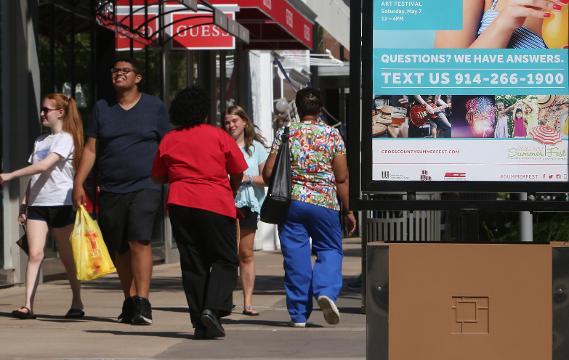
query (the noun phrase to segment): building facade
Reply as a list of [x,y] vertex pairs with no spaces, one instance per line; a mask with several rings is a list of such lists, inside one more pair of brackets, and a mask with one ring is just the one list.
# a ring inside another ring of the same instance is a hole
[[[183,34],[199,37],[203,46],[199,48],[184,47],[184,42],[166,30],[151,44],[139,44],[132,35],[140,27],[128,18],[129,11],[151,13],[159,6],[178,6],[183,2],[160,0],[119,0],[109,1],[87,0],[12,0],[0,2],[0,108],[2,127],[0,142],[2,164],[1,171],[6,172],[25,166],[35,139],[43,130],[39,124],[39,108],[42,95],[52,92],[60,92],[76,98],[84,123],[89,122],[91,109],[96,100],[112,94],[109,70],[118,51],[129,53],[141,63],[144,71],[142,91],[158,96],[168,105],[176,92],[190,85],[197,84],[208,90],[214,103],[210,112],[210,122],[220,124],[221,116],[227,105],[235,103],[244,106],[268,139],[272,139],[274,99],[283,96],[282,84],[283,78],[276,69],[272,50],[289,49],[309,51],[312,47],[312,32],[314,13],[305,14],[286,0],[269,0],[197,1],[201,9],[221,9],[225,13],[232,13],[238,24],[249,30],[250,42],[235,41],[235,47],[219,49],[211,45],[216,41],[210,38],[214,31],[210,28],[199,31],[188,31]],[[28,179],[19,179],[1,188],[0,225],[0,286],[23,282],[26,258],[15,243],[23,232],[17,223],[18,209]],[[165,213],[157,220],[153,242],[155,261],[177,261],[177,253]],[[97,11],[102,3],[112,3],[114,9],[126,11],[129,28],[121,33],[99,20]],[[53,242],[48,240],[42,278],[47,279],[62,273]],[[267,225],[264,231],[260,231],[256,248],[264,247],[263,243],[275,244],[274,228]],[[198,24],[191,29],[207,26]]]

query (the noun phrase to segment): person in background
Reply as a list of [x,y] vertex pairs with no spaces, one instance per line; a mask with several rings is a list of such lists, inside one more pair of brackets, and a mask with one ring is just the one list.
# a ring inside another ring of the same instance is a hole
[[[355,230],[356,224],[354,213],[350,209],[347,159],[345,146],[338,130],[321,122],[320,117],[323,105],[319,91],[313,88],[306,88],[298,91],[295,101],[301,121],[290,125],[290,141],[292,192],[292,199],[286,219],[278,228],[284,262],[286,299],[288,311],[291,319],[290,325],[294,327],[305,327],[312,310],[312,298],[316,298],[327,323],[336,325],[341,318],[335,302],[342,287],[342,233],[340,214],[344,217],[345,223],[350,234]],[[277,133],[263,172],[265,182],[269,182],[274,167],[284,128],[280,128]],[[311,253],[317,257],[313,268],[311,260]],[[310,243],[312,238],[312,250]]]
[[253,247],[261,206],[265,196],[265,183],[261,174],[268,154],[265,148],[265,140],[257,131],[255,126],[249,118],[243,108],[239,106],[231,106],[226,110],[224,123],[225,129],[237,143],[246,160],[248,167],[238,190],[235,201],[238,211],[241,215],[238,220],[239,232],[239,243],[238,247],[240,274],[243,289],[244,303],[243,314],[251,316],[260,315],[252,306],[252,298],[255,280],[254,253]]
[[152,311],[149,297],[153,263],[151,242],[155,220],[162,206],[162,197],[161,186],[150,179],[152,161],[161,139],[170,127],[165,106],[159,98],[140,92],[139,85],[143,78],[140,68],[132,58],[123,58],[115,61],[111,71],[112,81],[115,92],[115,98],[99,100],[94,107],[91,121],[86,133],[88,137],[83,157],[75,180],[73,198],[76,207],[86,204],[84,183],[96,160],[98,165],[98,186],[100,187],[98,220],[104,240],[114,261],[119,277],[124,296],[122,311],[118,318],[120,322],[136,325],[152,325]]
[[523,108],[517,108],[515,109],[513,122],[513,137],[523,138],[527,137],[527,125],[528,125],[527,121],[524,117],[524,113],[522,109]]
[[494,136],[496,138],[508,138],[510,137],[508,125],[508,120],[509,118],[507,113],[511,111],[511,107],[506,108],[503,102],[500,101],[496,103],[496,107],[497,119],[495,127]]
[[414,103],[424,106],[426,111],[431,115],[429,122],[431,126],[431,133],[433,138],[441,137],[446,138],[450,138],[452,125],[450,123],[446,115],[445,111],[450,105],[442,100],[440,95],[414,95]]
[[40,111],[41,125],[49,129],[50,133],[41,136],[35,140],[33,152],[29,160],[31,165],[13,172],[0,174],[0,186],[11,180],[24,176],[31,176],[24,199],[20,208],[19,222],[25,225],[29,250],[25,282],[25,305],[12,312],[13,316],[22,319],[35,319],[33,310],[40,269],[44,256],[44,249],[49,232],[56,242],[60,259],[65,267],[72,291],[72,302],[65,318],[83,318],[84,314],[80,291],[80,284],[76,277],[76,270],[69,239],[74,223],[74,213],[72,201],[73,178],[81,157],[84,143],[82,122],[75,100],[60,93],[53,93],[44,97]]
[[567,128],[567,121],[569,118],[569,95],[541,95],[537,96],[538,112],[538,116],[539,122],[550,127],[559,133],[568,134],[562,130]]
[[152,177],[156,182],[169,184],[167,204],[174,237],[179,251],[183,285],[189,307],[191,321],[194,328],[194,339],[203,339],[225,337],[225,332],[219,318],[229,315],[232,309],[232,293],[236,285],[238,264],[235,195],[240,186],[247,164],[235,140],[221,129],[206,123],[211,101],[203,89],[191,87],[179,92],[171,104],[170,119],[175,128],[164,137],[153,162]]

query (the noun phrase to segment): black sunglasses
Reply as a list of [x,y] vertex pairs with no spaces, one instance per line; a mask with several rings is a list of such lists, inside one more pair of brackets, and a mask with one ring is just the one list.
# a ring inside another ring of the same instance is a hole
[[60,109],[54,109],[45,107],[41,107],[40,110],[40,114],[41,112],[48,113],[51,111],[58,110]]

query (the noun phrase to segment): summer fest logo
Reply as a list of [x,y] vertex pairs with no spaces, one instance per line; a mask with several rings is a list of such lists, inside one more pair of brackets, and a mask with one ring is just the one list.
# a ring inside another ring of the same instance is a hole
[[508,159],[515,160],[562,160],[567,159],[567,149],[559,146],[529,146],[513,146],[508,149]]

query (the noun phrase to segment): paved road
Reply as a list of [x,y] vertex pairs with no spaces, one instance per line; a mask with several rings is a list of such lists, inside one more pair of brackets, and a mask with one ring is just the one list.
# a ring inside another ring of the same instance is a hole
[[[316,304],[309,327],[305,329],[289,328],[287,324],[289,319],[286,310],[283,288],[282,258],[279,253],[257,252],[256,256],[257,272],[257,285],[254,300],[257,308],[262,314],[257,317],[241,316],[242,307],[237,306],[233,314],[223,320],[228,335],[225,339],[200,341],[192,340],[192,333],[183,292],[178,264],[160,265],[155,267],[151,298],[153,307],[154,325],[145,327],[137,327],[118,323],[114,320],[120,311],[122,301],[117,278],[111,277],[83,284],[83,293],[87,316],[84,320],[70,321],[63,318],[70,302],[70,291],[65,281],[57,281],[39,286],[35,310],[38,320],[18,320],[10,317],[10,311],[21,305],[24,288],[19,286],[0,290],[0,359],[289,359],[293,358],[314,359],[363,359],[365,355],[365,316],[360,313],[361,298],[359,293],[346,288],[338,302],[342,315],[340,324],[334,327],[326,325]],[[360,270],[359,240],[345,241],[346,256],[344,263],[345,282],[354,279]],[[241,304],[241,293],[237,290],[234,295],[235,304]]]

